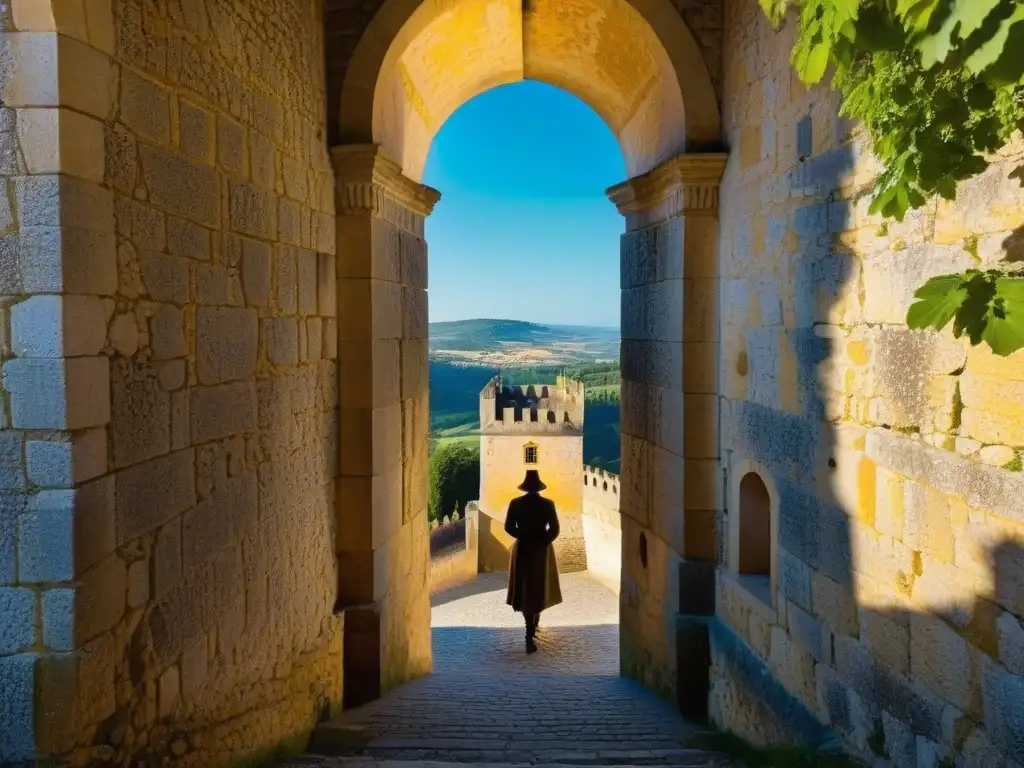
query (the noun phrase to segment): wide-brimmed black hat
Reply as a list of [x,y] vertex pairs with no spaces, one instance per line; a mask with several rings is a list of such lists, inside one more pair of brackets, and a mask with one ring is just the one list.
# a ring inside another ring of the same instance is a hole
[[540,479],[538,470],[527,470],[524,480],[518,487],[521,490],[528,492],[538,492],[547,488],[546,484]]

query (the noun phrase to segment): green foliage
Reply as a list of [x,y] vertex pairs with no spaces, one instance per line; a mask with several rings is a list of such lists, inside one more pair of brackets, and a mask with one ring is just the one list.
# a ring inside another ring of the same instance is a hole
[[442,443],[431,455],[429,463],[429,480],[428,519],[432,521],[439,520],[454,509],[458,510],[461,515],[466,503],[475,500],[479,497],[480,458],[478,450],[474,450],[463,442]]
[[[882,168],[875,183],[870,211],[898,220],[936,197],[954,200],[959,182],[982,173],[988,166],[987,156],[1004,146],[1016,130],[1024,129],[1024,4],[1016,0],[759,0],[764,10],[776,24],[792,9],[798,9],[798,35],[791,59],[802,81],[816,85],[833,67],[832,85],[842,94],[842,114],[862,122]],[[932,285],[923,297],[926,306],[911,310],[910,326],[941,328],[955,317],[962,321],[958,335],[966,333],[974,344],[985,342],[1002,356],[1024,345],[1019,319],[1003,322],[1000,306],[1019,302],[1020,276],[985,277],[967,272],[958,286],[945,277],[943,285]],[[964,292],[964,299],[958,302],[956,291]],[[988,292],[987,304],[980,300]]]
[[907,322],[912,329],[942,329],[952,320],[954,337],[966,335],[974,345],[985,341],[997,355],[1009,355],[1024,347],[1024,281],[997,271],[968,270],[964,275],[944,275],[931,278],[915,294],[915,302],[908,311]]

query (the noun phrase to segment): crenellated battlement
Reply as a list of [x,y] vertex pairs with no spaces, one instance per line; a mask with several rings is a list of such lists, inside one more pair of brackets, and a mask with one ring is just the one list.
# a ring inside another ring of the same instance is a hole
[[526,434],[536,433],[559,434],[581,434],[583,426],[585,393],[583,383],[559,375],[554,384],[503,385],[500,375],[490,380],[480,392],[480,429],[482,433],[503,433]]
[[619,506],[620,480],[619,476],[593,466],[583,465],[584,500],[617,510]]

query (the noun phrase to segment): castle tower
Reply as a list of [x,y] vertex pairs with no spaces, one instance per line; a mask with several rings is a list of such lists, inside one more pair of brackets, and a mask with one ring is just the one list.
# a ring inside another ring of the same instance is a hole
[[509,501],[523,493],[518,488],[528,469],[536,469],[548,488],[541,493],[556,503],[562,532],[554,547],[561,572],[585,570],[587,566],[581,517],[582,508],[584,384],[559,376],[554,384],[538,384],[526,386],[503,386],[500,376],[489,381],[480,393],[480,454],[481,458],[480,511],[483,515],[480,535],[481,563],[483,570],[506,570],[512,541],[502,530]]

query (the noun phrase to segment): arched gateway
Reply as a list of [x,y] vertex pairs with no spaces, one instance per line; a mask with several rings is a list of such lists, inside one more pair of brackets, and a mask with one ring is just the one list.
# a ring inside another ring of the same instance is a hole
[[[695,377],[684,380],[686,368],[715,368],[715,326],[702,321],[687,328],[683,298],[705,318],[716,314],[717,185],[724,166],[724,155],[687,152],[717,142],[719,131],[717,100],[698,44],[678,12],[666,2],[621,0],[414,2],[391,0],[380,7],[357,44],[342,80],[337,136],[347,142],[331,148],[338,189],[339,295],[341,421],[363,426],[340,446],[342,482],[338,498],[340,606],[360,621],[346,624],[346,639],[362,652],[345,652],[345,699],[352,704],[379,695],[381,688],[429,670],[428,596],[423,571],[413,571],[411,580],[393,577],[424,549],[427,463],[427,247],[422,227],[439,194],[419,182],[432,138],[450,114],[468,100],[492,86],[532,77],[560,86],[584,99],[604,118],[617,137],[633,178],[608,192],[629,222],[622,242],[624,494],[621,507],[627,519],[623,651],[627,671],[665,693],[676,693],[675,612],[655,619],[677,591],[680,558],[713,563],[718,502],[717,435],[711,432],[684,449],[683,416],[687,394],[710,394]],[[377,515],[400,491],[403,516],[382,533]],[[642,530],[655,530],[651,563],[644,569],[635,555]],[[690,515],[687,540],[671,534],[679,515]],[[381,451],[381,464],[370,468],[362,459],[368,447]],[[706,668],[697,675],[697,700],[706,697]],[[684,500],[684,477],[695,491]],[[347,380],[346,367],[360,372]]]

